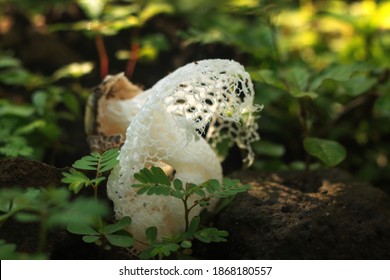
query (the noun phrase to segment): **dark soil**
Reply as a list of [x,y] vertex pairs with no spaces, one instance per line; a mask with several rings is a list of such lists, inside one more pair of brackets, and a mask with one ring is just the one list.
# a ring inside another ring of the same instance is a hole
[[357,182],[349,175],[336,169],[313,172],[308,175],[301,172],[290,172],[260,176],[253,173],[244,172],[233,174],[243,182],[251,184],[252,188],[246,193],[238,195],[234,201],[215,219],[215,226],[230,233],[228,243],[215,245],[204,256],[220,259],[390,259],[390,197],[382,191],[367,184]]
[[[197,244],[194,248],[194,257],[202,259],[390,259],[390,197],[382,191],[367,184],[357,182],[349,175],[336,169],[330,169],[313,172],[307,175],[301,172],[289,172],[274,174],[258,174],[246,171],[233,174],[231,177],[238,178],[244,183],[250,183],[252,187],[248,192],[238,195],[229,206],[222,211],[214,220],[214,225],[229,232],[228,242],[211,245]],[[62,170],[39,162],[20,159],[0,160],[0,187],[60,186],[61,174]],[[79,236],[69,234],[63,230],[58,230],[50,235],[46,253],[53,259],[121,259],[130,257],[120,250],[102,251],[95,246],[82,242]],[[0,238],[18,245],[18,251],[34,252],[37,241],[37,226],[33,224],[21,224],[9,219],[0,229]]]

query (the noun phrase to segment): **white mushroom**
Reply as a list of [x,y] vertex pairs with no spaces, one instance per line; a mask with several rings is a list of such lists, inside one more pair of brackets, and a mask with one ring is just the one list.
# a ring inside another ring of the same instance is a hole
[[[130,118],[126,134],[126,140],[120,152],[118,166],[111,172],[108,182],[108,196],[113,202],[117,219],[129,215],[133,221],[128,229],[138,241],[145,241],[145,229],[151,226],[157,226],[160,239],[164,235],[169,235],[183,231],[185,226],[183,203],[175,197],[137,195],[136,190],[130,186],[135,183],[134,174],[146,166],[160,166],[167,164],[175,170],[174,177],[186,182],[199,184],[210,179],[222,180],[222,170],[219,158],[213,148],[223,139],[229,139],[248,151],[246,160],[249,165],[253,160],[253,154],[249,143],[258,139],[257,127],[253,113],[261,108],[253,105],[254,91],[250,76],[239,63],[227,60],[214,59],[200,61],[188,64],[178,69],[161,80],[150,89],[136,96],[138,100],[145,100],[144,104],[138,104],[139,111],[134,114],[130,107],[126,113]],[[191,210],[191,216],[200,214],[201,207]]]

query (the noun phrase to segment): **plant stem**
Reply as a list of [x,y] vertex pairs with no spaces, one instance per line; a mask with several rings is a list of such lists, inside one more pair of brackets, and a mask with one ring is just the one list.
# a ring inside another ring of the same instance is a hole
[[[98,201],[98,184],[100,183],[93,183],[92,186],[94,194],[94,199],[96,204]],[[101,164],[101,160],[102,158],[100,157],[98,162],[97,163],[97,167],[95,177],[95,179],[99,178],[102,174],[100,172]],[[101,229],[103,229],[103,221],[101,217],[102,216],[98,216],[97,218],[99,227]]]
[[138,58],[139,50],[139,43],[135,42],[132,42],[131,47],[130,53],[130,57],[127,64],[126,69],[126,76],[131,80]]
[[102,79],[108,75],[109,62],[103,38],[101,34],[98,34],[95,39],[95,41],[99,57],[100,63],[100,75]]
[[182,199],[184,206],[184,211],[185,227],[185,232],[187,232],[189,228],[189,213],[192,208],[190,208],[189,209],[188,204],[187,202],[189,197],[187,196],[186,196]]

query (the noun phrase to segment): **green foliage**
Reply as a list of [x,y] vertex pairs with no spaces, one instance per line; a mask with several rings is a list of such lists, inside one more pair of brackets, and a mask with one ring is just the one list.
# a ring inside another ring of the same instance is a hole
[[[92,186],[95,190],[107,177],[101,175],[105,172],[108,172],[118,164],[117,158],[119,153],[118,149],[110,149],[102,154],[96,153],[98,152],[93,152],[89,155],[83,157],[75,162],[69,172],[64,172],[62,173],[64,177],[61,181],[64,183],[69,184],[69,189],[75,193],[77,193],[84,187]],[[75,169],[94,171],[96,171],[96,176],[91,179],[82,172]]]
[[16,245],[14,244],[6,243],[5,241],[0,239],[0,259],[3,260],[42,260],[46,259],[46,258],[45,254],[40,253],[32,254],[28,254],[16,251]]
[[44,189],[30,188],[26,190],[16,189],[2,189],[0,192],[1,196],[0,201],[0,222],[5,222],[8,218],[12,217],[21,222],[38,222],[44,217],[46,225],[50,228],[54,228],[58,226],[64,226],[71,221],[90,223],[94,221],[96,215],[103,215],[107,214],[107,208],[103,205],[92,200],[81,197],[71,201],[69,192],[65,189],[61,188],[52,188]]
[[145,3],[137,2],[138,1],[127,3],[117,3],[117,1],[111,0],[77,0],[78,4],[88,17],[88,19],[79,21],[71,24],[58,24],[50,26],[52,31],[56,31],[66,29],[76,30],[91,35],[102,34],[106,36],[110,36],[118,34],[119,31],[125,29],[142,27],[148,20],[159,14],[168,14],[173,12],[173,8],[170,4],[159,1],[149,1]]
[[[12,218],[21,223],[38,223],[40,227],[38,234],[37,256],[41,259],[46,243],[48,232],[60,228],[65,228],[70,222],[75,223],[88,225],[96,222],[96,216],[105,216],[108,212],[107,205],[97,201],[82,197],[77,198],[73,200],[70,199],[70,194],[66,189],[60,188],[50,188],[46,189],[38,188],[29,188],[25,190],[13,188],[5,188],[0,190],[0,225],[3,227],[8,219]],[[10,258],[22,258],[20,254],[12,255],[11,245],[7,245],[3,250],[6,250],[6,255]],[[35,255],[28,255],[27,258],[35,258]]]
[[[12,92],[11,96],[19,96],[24,99],[24,94],[29,94],[29,99],[21,103],[12,102],[6,99],[0,98],[0,157],[14,157],[18,156],[35,159],[41,159],[44,155],[45,151],[50,148],[58,147],[63,135],[59,123],[65,121],[72,122],[81,119],[81,111],[79,102],[72,88],[55,85],[56,82],[65,77],[68,66],[58,70],[53,76],[44,76],[32,73],[23,67],[18,59],[0,52],[0,84],[9,87]],[[89,71],[83,71],[84,74]]]
[[[100,246],[102,246],[106,241],[113,246],[120,247],[130,247],[134,244],[134,240],[130,233],[124,230],[128,226],[131,224],[131,217],[124,217],[115,223],[106,225],[97,230],[90,226],[86,224],[73,222],[67,225],[67,230],[72,233],[80,235],[83,235],[82,240],[87,243],[94,243]],[[106,248],[110,247],[105,246]]]
[[[66,21],[48,16],[53,23],[45,27],[48,33],[60,37],[68,31],[84,34],[91,45],[91,37],[116,35],[118,40],[109,45],[117,48],[108,50],[121,60],[137,55],[144,68],[173,59],[168,55],[173,52],[175,64],[183,64],[190,58],[200,59],[212,56],[229,56],[242,62],[251,75],[256,91],[255,102],[265,105],[259,124],[262,140],[253,146],[257,156],[253,168],[265,171],[314,168],[339,165],[346,170],[353,170],[357,177],[387,188],[390,177],[389,151],[388,147],[390,110],[389,47],[390,38],[388,18],[390,6],[386,1],[281,1],[248,1],[165,0],[147,1],[81,0],[73,1],[84,13],[85,17],[72,14],[67,5],[71,0],[51,1],[35,1],[31,0],[11,1],[0,1],[0,19],[14,7],[34,24],[35,18],[47,18],[46,11],[50,10],[69,15]],[[41,159],[48,149],[68,149],[60,122],[79,120],[81,113],[79,96],[85,97],[85,91],[77,79],[90,72],[93,66],[89,63],[71,64],[60,69],[49,77],[29,71],[16,57],[0,52],[0,156]],[[198,204],[206,207],[209,198],[223,194],[227,187],[227,194],[234,194],[237,190],[211,180],[200,185],[186,184],[178,180],[168,183],[159,170],[141,171],[138,191],[147,195],[169,195],[185,201],[188,196],[196,194],[200,197]],[[66,173],[64,181],[75,194],[87,185],[95,189],[105,180],[104,169],[93,154],[88,160]],[[144,254],[148,257],[166,257],[191,247],[191,240],[184,236],[166,238],[164,242]],[[101,240],[100,226],[93,225],[93,229],[100,234],[89,237],[88,241]],[[226,142],[217,146],[225,156],[229,147]],[[129,41],[139,44],[137,51],[128,49]],[[24,221],[35,219],[27,213],[18,217]],[[162,21],[150,21],[163,13]],[[150,243],[157,234],[150,230]],[[308,156],[320,159],[314,165]],[[192,46],[197,51],[196,55],[189,54]],[[154,82],[144,78],[139,83]],[[160,51],[166,51],[162,61]],[[186,205],[188,212],[192,205]]]
[[[202,207],[208,206],[211,198],[219,198],[234,197],[236,194],[247,191],[250,187],[249,185],[241,185],[239,180],[232,180],[224,177],[222,184],[217,180],[211,179],[199,185],[191,183],[184,184],[181,180],[175,178],[172,183],[161,168],[152,166],[150,169],[146,168],[142,169],[133,176],[140,182],[132,185],[133,188],[137,188],[137,194],[172,196],[183,201],[184,210],[185,232],[169,237],[163,237],[161,241],[157,241],[157,227],[148,228],[145,232],[149,247],[140,254],[140,258],[147,259],[156,257],[160,258],[169,257],[173,253],[180,255],[180,252],[190,249],[192,245],[192,240],[195,239],[205,243],[218,242],[225,242],[228,235],[227,231],[222,231],[212,227],[208,227],[199,229],[200,219],[197,215],[189,222],[189,215],[192,209],[198,205]],[[198,199],[190,206],[188,202],[190,197],[198,195]]]
[[346,158],[346,152],[345,148],[338,143],[334,141],[316,138],[311,137],[304,140],[304,147],[307,152],[312,155],[318,158],[325,164],[328,166],[334,166],[338,164]]
[[164,236],[161,241],[157,241],[157,236],[158,232],[156,227],[149,227],[145,232],[149,246],[144,250],[143,250],[139,256],[142,259],[151,259],[156,257],[160,259],[169,257],[174,254],[178,257],[185,257],[192,246],[192,240],[196,239],[204,243],[219,242],[225,242],[228,235],[228,232],[216,229],[212,227],[199,229],[200,221],[200,216],[195,216],[190,222],[188,229],[184,232],[170,237]]
[[135,179],[141,182],[132,185],[133,188],[137,188],[137,193],[139,194],[172,196],[185,201],[191,196],[195,194],[201,197],[196,203],[202,206],[206,206],[211,198],[219,198],[235,196],[238,193],[247,191],[250,187],[249,185],[241,185],[238,179],[232,180],[225,177],[222,184],[217,179],[211,179],[203,183],[198,185],[190,183],[183,184],[179,179],[175,179],[172,184],[162,169],[158,167],[152,166],[150,169],[144,168],[134,175]]
[[[63,177],[62,182],[68,184],[70,190],[77,194],[83,187],[91,186],[94,191],[95,200],[97,201],[97,191],[100,184],[106,180],[106,177],[101,174],[111,171],[118,163],[117,157],[119,153],[118,149],[110,149],[101,154],[97,152],[93,152],[89,155],[83,157],[75,162],[69,172],[63,172]],[[133,236],[124,230],[127,226],[131,224],[131,217],[125,217],[113,224],[105,224],[100,216],[96,218],[99,221],[97,225],[90,225],[83,223],[79,223],[75,221],[67,225],[67,230],[72,233],[84,236],[82,238],[85,243],[94,243],[107,249],[111,248],[106,242],[113,246],[120,247],[131,247],[134,242]],[[90,178],[82,172],[75,169],[87,171],[95,171],[95,178]]]
[[[211,179],[199,185],[188,183],[184,185],[181,180],[175,179],[172,183],[161,168],[153,166],[149,169],[145,167],[133,176],[139,182],[131,186],[138,189],[137,194],[173,196],[183,202],[186,231],[170,237],[163,237],[161,241],[157,240],[158,232],[156,227],[147,228],[145,232],[148,246],[138,257],[145,259],[170,257],[173,253],[179,256],[182,252],[191,248],[193,238],[205,243],[226,241],[228,233],[214,228],[199,228],[200,218],[196,216],[189,222],[189,213],[196,205],[207,206],[211,198],[218,198],[233,197],[238,193],[243,192],[249,189],[249,185],[241,185],[238,180],[224,179],[222,184],[217,180]],[[95,199],[98,185],[105,180],[103,172],[109,171],[117,165],[118,149],[112,149],[101,154],[94,152],[76,161],[69,173],[64,171],[62,182],[68,184],[70,190],[76,193],[85,186],[93,186],[95,193]],[[131,217],[125,217],[113,224],[105,224],[102,219],[98,216],[99,224],[88,224],[75,221],[67,224],[67,230],[72,233],[81,235],[84,242],[93,243],[107,249],[111,246],[123,247],[127,248],[132,246],[135,241],[130,233],[125,230],[131,223]],[[188,205],[188,199],[194,195],[200,196],[192,205]],[[96,176],[92,179],[86,176],[85,171],[95,171]],[[78,171],[76,168],[84,171]]]

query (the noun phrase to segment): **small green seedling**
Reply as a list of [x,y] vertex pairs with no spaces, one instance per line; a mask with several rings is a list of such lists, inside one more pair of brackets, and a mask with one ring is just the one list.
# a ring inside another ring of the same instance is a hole
[[[157,227],[151,227],[146,230],[146,236],[150,246],[140,254],[140,258],[147,259],[157,257],[159,258],[168,257],[173,253],[178,253],[182,250],[189,250],[192,246],[192,240],[195,239],[205,243],[218,242],[225,242],[228,232],[212,227],[199,228],[200,221],[200,217],[196,216],[190,221],[189,219],[191,210],[198,205],[204,207],[209,206],[209,201],[213,198],[223,198],[232,197],[241,192],[247,191],[250,187],[249,185],[241,185],[238,180],[224,179],[222,185],[217,179],[211,179],[199,185],[188,183],[184,184],[181,180],[175,179],[172,183],[160,167],[151,167],[150,169],[144,168],[133,176],[140,182],[131,186],[137,189],[138,194],[171,196],[181,200],[183,203],[184,210],[185,232],[169,237],[163,237],[161,241],[157,241]],[[193,204],[189,204],[189,198],[196,194],[200,197]]]
[[[95,197],[97,196],[97,187],[107,178],[102,174],[109,171],[118,164],[117,158],[119,153],[118,149],[110,149],[102,154],[96,153],[98,152],[93,152],[89,155],[83,157],[75,162],[69,172],[64,172],[62,173],[64,177],[62,180],[63,183],[69,184],[69,189],[75,193],[77,193],[84,187],[90,186],[93,188]],[[91,179],[79,170],[95,171],[95,177]]]
[[[158,230],[156,226],[148,227],[145,232],[147,243],[145,244],[147,248],[139,254],[140,259],[161,258],[170,257],[173,253],[178,257],[183,255],[191,249],[193,239],[206,243],[217,242],[225,242],[229,232],[212,227],[200,227],[200,217],[196,216],[190,220],[190,212],[195,206],[207,207],[211,198],[232,198],[238,193],[247,191],[250,187],[249,185],[241,185],[239,180],[223,179],[222,183],[215,179],[211,179],[201,184],[185,183],[178,179],[170,180],[161,168],[152,166],[150,169],[144,168],[134,175],[138,183],[132,185],[139,195],[159,195],[175,197],[183,202],[184,212],[185,232],[171,236],[164,236],[161,241],[157,240]],[[96,200],[97,187],[107,179],[103,174],[116,166],[118,153],[118,149],[111,149],[102,154],[92,153],[75,162],[69,172],[64,172],[62,182],[69,184],[69,189],[77,194],[83,187],[92,186]],[[125,217],[113,224],[105,224],[101,217],[98,217],[99,222],[98,226],[74,222],[67,224],[67,230],[72,233],[80,235],[85,243],[94,243],[107,249],[113,246],[131,248],[135,241],[132,235],[125,230],[131,223],[131,217]],[[198,198],[193,204],[189,203],[189,198],[196,194]],[[93,179],[87,176],[85,171],[95,171]]]

